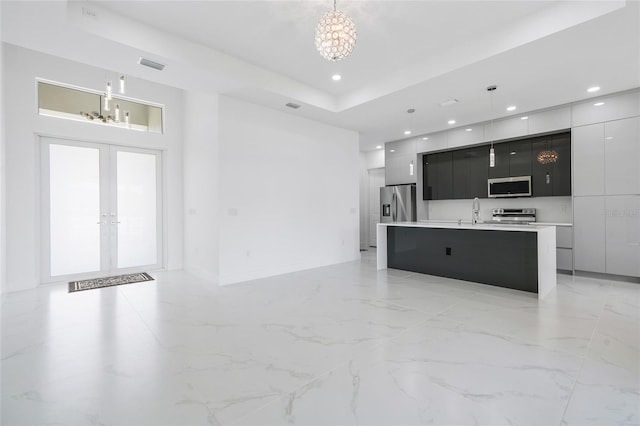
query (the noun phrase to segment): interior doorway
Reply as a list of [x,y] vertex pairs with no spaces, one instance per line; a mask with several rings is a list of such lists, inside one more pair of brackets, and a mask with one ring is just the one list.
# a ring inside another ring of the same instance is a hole
[[161,152],[159,151],[42,137],[42,261],[43,281],[47,282],[117,274],[162,267],[162,245]]
[[376,226],[380,221],[380,187],[385,187],[385,177],[384,168],[369,169],[369,246],[376,247],[377,233]]

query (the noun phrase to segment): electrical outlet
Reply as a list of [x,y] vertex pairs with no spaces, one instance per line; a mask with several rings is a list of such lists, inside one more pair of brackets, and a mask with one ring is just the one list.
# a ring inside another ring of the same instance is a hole
[[92,10],[85,7],[82,7],[82,16],[85,17],[97,20],[98,16],[96,12]]

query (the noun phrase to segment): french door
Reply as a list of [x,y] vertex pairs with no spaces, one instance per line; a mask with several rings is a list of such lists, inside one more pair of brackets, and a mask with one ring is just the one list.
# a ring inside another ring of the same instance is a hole
[[88,277],[94,277],[159,268],[162,264],[162,246],[161,153],[157,151],[42,137],[42,177],[43,281],[47,282]]

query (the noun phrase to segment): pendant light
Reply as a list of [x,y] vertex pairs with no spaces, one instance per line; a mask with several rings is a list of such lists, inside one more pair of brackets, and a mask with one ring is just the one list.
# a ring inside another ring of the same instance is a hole
[[[412,125],[412,117],[415,110],[414,108],[411,108],[406,111],[409,115],[409,126],[408,130],[405,130],[404,133],[406,135],[411,135],[413,130]],[[414,161],[410,159],[409,168],[409,175],[412,176],[414,175]]]
[[126,78],[124,74],[121,74],[119,78],[119,93],[121,94],[125,94],[126,92]]
[[116,123],[120,122],[120,108],[119,104],[116,104],[115,107],[114,120]]
[[333,10],[325,13],[320,19],[316,27],[315,40],[315,45],[321,56],[330,61],[337,61],[343,59],[352,52],[356,42],[357,36],[355,25],[352,19],[336,8],[336,0],[333,1]]
[[497,89],[496,85],[487,86],[487,90],[490,94],[490,101],[491,123],[491,138],[490,136],[491,144],[489,154],[489,167],[494,168],[496,164],[495,157],[495,153],[493,143],[494,136],[493,119],[493,92]]

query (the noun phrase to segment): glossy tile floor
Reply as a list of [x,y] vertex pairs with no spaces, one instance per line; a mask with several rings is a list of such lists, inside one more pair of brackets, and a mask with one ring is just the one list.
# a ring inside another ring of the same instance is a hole
[[365,252],[362,261],[332,266],[221,288],[210,285],[181,272],[157,273],[157,281],[68,294],[65,286],[49,286],[31,291],[10,294],[2,298],[2,425],[180,425],[235,424],[239,425],[288,424],[347,425],[360,424],[517,425],[587,425],[640,424],[640,285],[560,275],[557,291],[542,302],[527,293],[395,270],[376,271],[374,253]]

